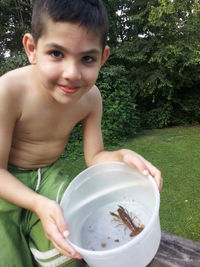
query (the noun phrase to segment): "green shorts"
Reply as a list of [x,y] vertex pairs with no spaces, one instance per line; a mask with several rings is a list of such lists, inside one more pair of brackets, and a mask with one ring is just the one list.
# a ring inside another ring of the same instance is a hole
[[[5,267],[31,267],[40,266],[51,267],[58,266],[77,267],[88,266],[82,261],[74,260],[60,254],[53,246],[53,245],[46,237],[40,220],[36,214],[30,211],[23,209],[8,202],[0,198],[0,266]],[[38,169],[30,170],[25,170],[9,165],[7,170],[28,187],[49,198],[55,200],[59,203],[66,188],[70,182],[69,178],[62,170],[62,159],[60,159],[50,166]]]

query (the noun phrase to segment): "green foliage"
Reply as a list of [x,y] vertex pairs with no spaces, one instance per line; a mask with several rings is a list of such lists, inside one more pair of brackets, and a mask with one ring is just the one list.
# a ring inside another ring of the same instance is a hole
[[181,90],[180,92],[176,92],[176,96],[173,101],[173,112],[174,116],[172,118],[172,124],[175,125],[180,125],[187,124],[188,122],[192,124],[199,124],[200,122],[200,105],[199,88],[200,84],[199,84],[198,88],[193,88],[192,92],[191,90],[186,88]]
[[[124,38],[120,38],[120,31],[117,36],[120,40],[113,50],[111,61],[125,66],[127,70],[127,77],[131,84],[132,94],[137,105],[137,110],[141,115],[141,123],[142,127],[159,128],[174,124],[179,124],[183,123],[182,117],[185,118],[184,123],[188,122],[199,121],[199,105],[200,91],[196,89],[194,94],[195,88],[199,88],[200,78],[200,70],[199,66],[200,60],[200,32],[199,28],[200,20],[200,6],[199,1],[192,0],[176,1],[163,0],[159,1],[154,0],[144,1],[125,1],[126,9],[123,9],[123,18],[126,14],[127,22],[132,25],[128,31],[126,23],[126,33]],[[190,95],[195,96],[192,100],[188,101]],[[196,117],[191,120],[191,116]]]
[[103,112],[102,129],[105,142],[115,143],[119,139],[131,136],[137,132],[140,127],[139,118],[136,109],[136,105],[132,97],[131,92],[131,85],[127,78],[127,73],[126,69],[122,66],[118,65],[111,65],[103,68],[98,81],[98,85],[102,95],[103,101]]
[[0,59],[0,76],[9,71],[26,65],[28,64],[28,60],[25,53],[23,52],[18,52],[18,53],[12,56],[13,57],[4,58]]
[[83,155],[82,137],[82,124],[80,121],[80,123],[76,125],[76,126],[73,130],[70,136],[67,146],[63,152],[61,156],[63,158],[67,157],[71,159],[76,159]]
[[158,106],[153,108],[149,107],[149,110],[141,110],[140,116],[142,124],[142,128],[145,129],[163,128],[169,125],[172,119],[172,106],[170,102],[166,102],[168,103],[163,103],[163,106],[160,102]]
[[30,31],[30,27],[32,2],[31,0],[1,0],[0,3],[0,26],[1,24],[0,31],[0,58],[4,56],[4,54],[9,52],[10,55],[14,55],[22,50],[22,38],[25,31]]

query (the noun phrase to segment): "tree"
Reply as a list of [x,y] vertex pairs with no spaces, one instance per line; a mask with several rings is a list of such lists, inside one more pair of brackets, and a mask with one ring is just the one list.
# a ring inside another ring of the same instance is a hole
[[25,31],[30,29],[31,13],[31,0],[1,0],[0,5],[0,23],[1,27],[0,32],[0,56],[1,58],[5,56],[6,55],[15,55],[22,50],[22,37]]
[[[133,99],[136,103],[141,114],[141,120],[144,126],[151,127],[163,127],[175,123],[176,114],[188,112],[187,117],[193,116],[195,121],[200,121],[199,113],[199,105],[196,96],[200,92],[195,88],[199,88],[200,78],[200,70],[199,66],[200,52],[200,32],[199,28],[200,20],[200,3],[196,0],[147,0],[138,0],[132,1],[128,0],[123,2],[123,9],[122,6],[122,1],[117,1],[115,8],[115,31],[112,24],[111,33],[115,32],[116,39],[115,42],[111,42],[112,52],[109,63],[114,65],[116,64],[125,66],[129,71],[127,80],[131,81]],[[194,93],[195,97],[189,109],[188,104],[186,101],[180,105],[182,98],[187,100],[188,96]],[[124,28],[123,33],[117,23],[122,19]]]

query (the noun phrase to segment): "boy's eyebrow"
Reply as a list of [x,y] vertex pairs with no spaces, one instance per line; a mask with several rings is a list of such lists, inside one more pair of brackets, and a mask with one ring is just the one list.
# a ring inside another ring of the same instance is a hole
[[[46,45],[46,48],[51,48],[53,47],[55,49],[62,50],[60,51],[68,52],[68,50],[66,48],[55,43],[50,43]],[[86,51],[83,51],[79,54],[101,54],[101,50],[99,49],[100,50],[93,48],[95,49],[91,49]]]

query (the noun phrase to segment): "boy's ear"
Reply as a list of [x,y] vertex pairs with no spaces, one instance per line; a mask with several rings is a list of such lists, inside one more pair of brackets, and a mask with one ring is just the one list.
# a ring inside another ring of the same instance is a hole
[[29,60],[30,64],[36,64],[36,46],[33,38],[31,34],[27,33],[26,33],[23,38],[23,45],[26,53]]
[[106,62],[109,57],[110,53],[110,48],[107,44],[104,49],[101,61],[101,66],[103,66],[105,62]]

